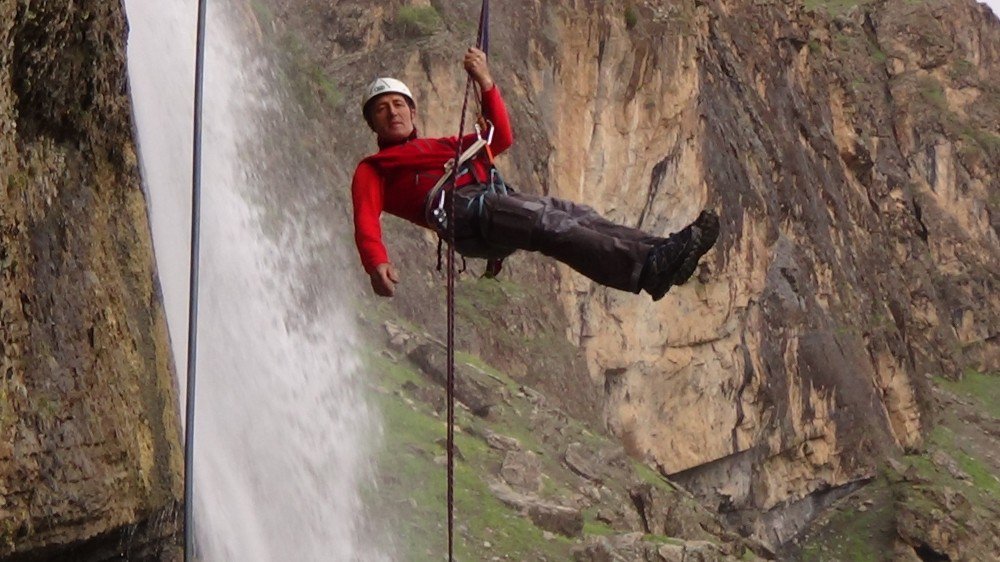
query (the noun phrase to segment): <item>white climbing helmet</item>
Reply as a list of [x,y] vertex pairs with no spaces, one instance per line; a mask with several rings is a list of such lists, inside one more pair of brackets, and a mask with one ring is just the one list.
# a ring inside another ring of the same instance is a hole
[[371,100],[380,95],[390,93],[397,93],[406,97],[411,105],[415,105],[412,94],[408,87],[402,82],[396,79],[388,77],[381,77],[376,79],[366,88],[362,103],[362,112],[366,113],[365,109]]

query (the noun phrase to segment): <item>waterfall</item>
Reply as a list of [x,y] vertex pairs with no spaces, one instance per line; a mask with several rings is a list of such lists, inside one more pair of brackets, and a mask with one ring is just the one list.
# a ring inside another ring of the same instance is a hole
[[[197,558],[211,562],[388,560],[387,548],[373,549],[370,525],[365,520],[360,490],[371,483],[371,455],[378,445],[379,425],[362,394],[354,325],[336,275],[315,275],[316,253],[328,260],[347,260],[332,231],[304,218],[282,193],[320,193],[333,182],[313,170],[306,157],[287,153],[291,107],[281,93],[279,74],[248,46],[228,8],[213,0],[209,6],[204,115],[203,206],[194,481]],[[156,256],[183,403],[186,360],[187,295],[196,1],[126,0],[129,23],[128,66],[144,183],[148,198]]]

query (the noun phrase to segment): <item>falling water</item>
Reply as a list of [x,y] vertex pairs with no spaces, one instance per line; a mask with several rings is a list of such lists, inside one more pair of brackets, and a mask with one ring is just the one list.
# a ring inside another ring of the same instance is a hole
[[[359,490],[371,481],[369,458],[379,428],[360,391],[354,329],[333,275],[319,280],[304,274],[317,247],[332,259],[339,259],[334,233],[296,218],[296,211],[263,203],[284,200],[275,190],[317,191],[332,183],[309,170],[308,161],[289,166],[296,159],[279,155],[286,110],[274,71],[247,48],[227,10],[210,1],[205,86],[201,304],[199,327],[194,481],[197,558],[212,562],[389,560],[384,550],[371,547]],[[196,11],[195,0],[126,0],[129,23],[129,74],[159,271],[182,396],[186,348],[192,106]]]

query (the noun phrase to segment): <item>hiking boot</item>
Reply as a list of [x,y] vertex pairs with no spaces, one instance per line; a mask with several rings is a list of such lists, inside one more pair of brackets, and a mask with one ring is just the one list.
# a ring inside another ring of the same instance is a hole
[[655,302],[660,300],[667,292],[671,286],[675,273],[687,254],[686,249],[691,237],[691,230],[690,226],[657,242],[649,252],[640,280],[641,289],[650,294]]
[[651,249],[641,277],[640,288],[651,295],[654,301],[662,299],[671,286],[681,285],[687,282],[693,274],[701,258],[715,243],[719,234],[719,219],[713,211],[703,211],[695,221],[680,231],[657,243]]

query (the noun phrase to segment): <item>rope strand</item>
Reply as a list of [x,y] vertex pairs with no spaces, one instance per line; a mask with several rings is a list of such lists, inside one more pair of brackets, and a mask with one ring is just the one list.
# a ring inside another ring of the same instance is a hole
[[200,242],[202,133],[204,67],[207,0],[199,0],[198,5],[193,126],[192,207],[189,288],[189,300],[186,389],[184,454],[184,519],[183,523],[184,561],[190,562],[194,561],[193,480],[194,435],[198,300]]
[[[449,562],[454,561],[454,418],[455,386],[455,354],[454,343],[455,309],[455,202],[454,198],[455,182],[458,170],[456,170],[445,192],[448,217],[447,226],[448,245],[447,258],[447,398],[447,510],[448,528],[447,537]],[[468,76],[460,119],[458,139],[455,161],[457,166],[463,151],[463,140],[465,129],[465,120],[469,102],[469,95],[473,85],[472,77]],[[488,34],[489,0],[483,0],[476,46],[488,53]]]
[[[454,341],[455,311],[454,297],[455,289],[455,206],[454,195],[456,171],[445,194],[448,217],[447,226],[448,245],[447,256],[447,382],[447,483],[448,559],[453,562],[454,532],[454,416],[455,358]],[[462,143],[464,134],[465,118],[472,79],[467,79],[465,97],[461,115],[455,163],[459,161],[463,148]]]

